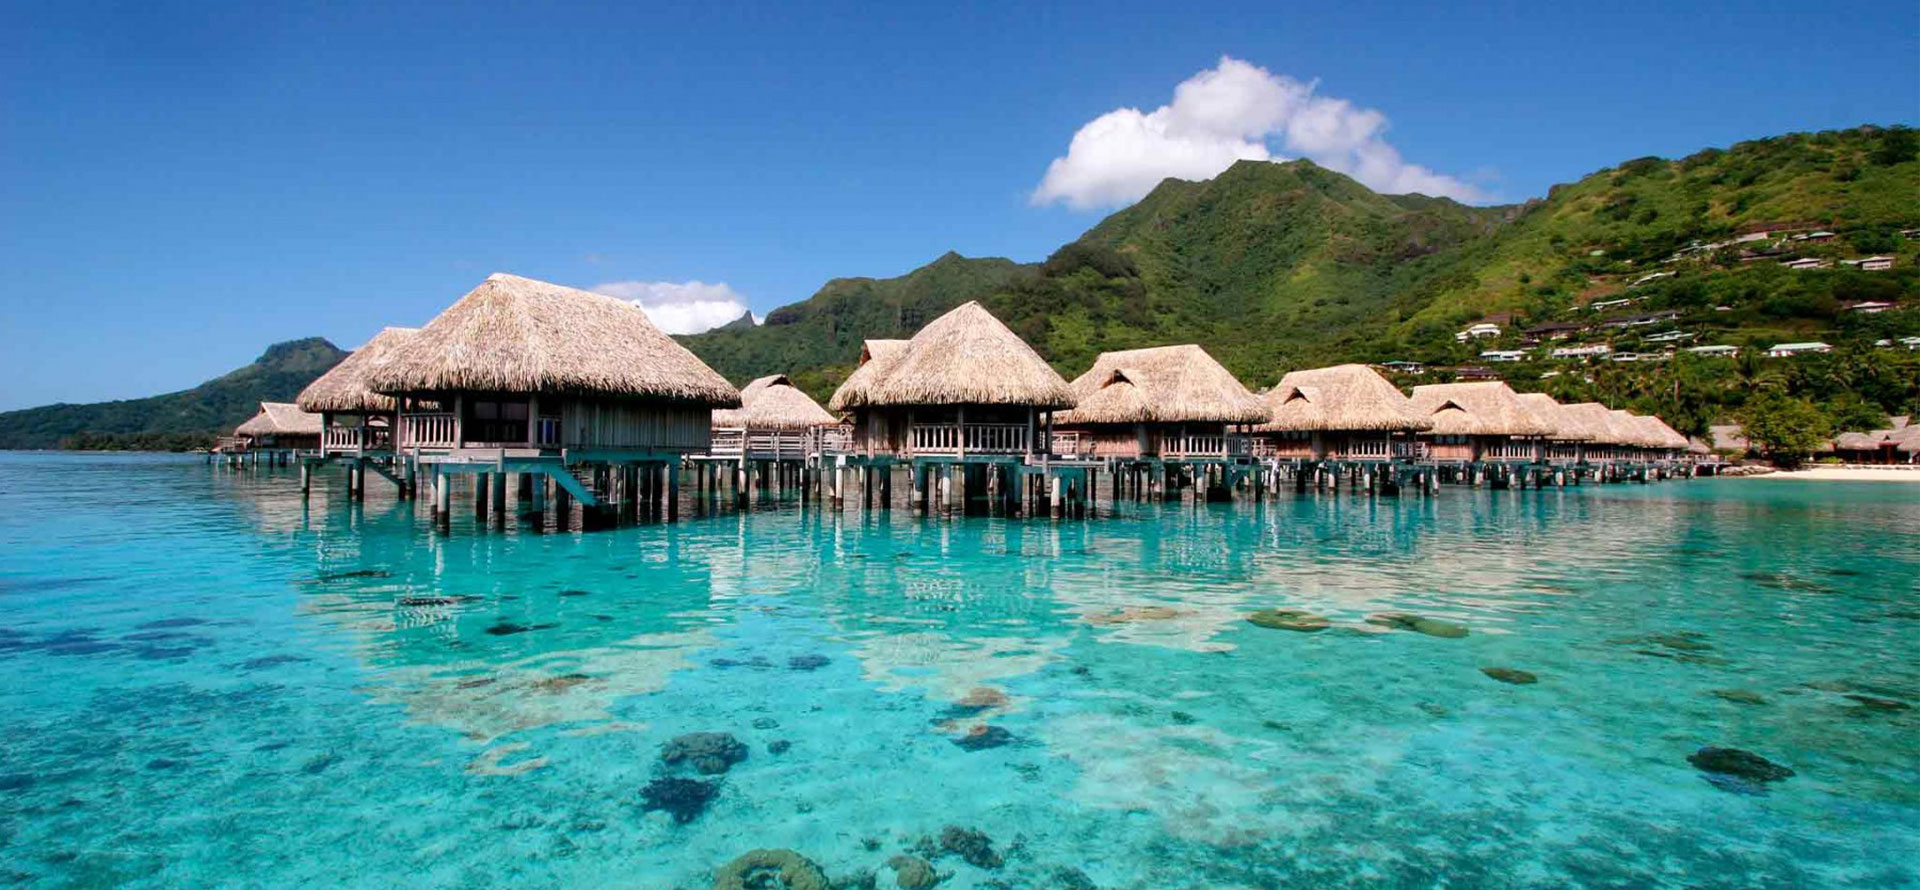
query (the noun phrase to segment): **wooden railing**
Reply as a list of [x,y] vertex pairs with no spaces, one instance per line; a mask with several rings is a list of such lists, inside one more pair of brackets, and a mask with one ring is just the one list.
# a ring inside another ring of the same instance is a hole
[[454,415],[450,413],[432,413],[428,414],[405,414],[400,417],[403,435],[402,446],[410,448],[450,448],[457,447],[458,424]]
[[748,430],[740,428],[716,428],[711,431],[709,454],[719,457],[742,457],[759,460],[803,460],[817,455],[845,453],[850,447],[851,431],[845,427],[835,425],[813,427],[801,430]]
[[1251,454],[1251,446],[1245,436],[1217,434],[1189,434],[1168,436],[1161,440],[1160,455],[1165,458],[1230,457]]
[[322,435],[322,450],[326,453],[354,453],[368,451],[385,451],[392,447],[391,429],[384,427],[356,427],[329,427],[324,429]]
[[1490,444],[1485,450],[1484,457],[1489,460],[1534,460],[1538,454],[1538,443],[1526,440],[1504,440]]
[[1429,458],[1431,454],[1428,443],[1417,441],[1397,441],[1392,443],[1393,454],[1395,458],[1409,460],[1424,460]]
[[1026,454],[1031,452],[1028,426],[1019,424],[915,424],[910,429],[909,443],[913,454],[953,455],[966,454]]
[[1368,460],[1386,460],[1400,456],[1393,444],[1384,439],[1353,439],[1345,442],[1338,448],[1329,453],[1328,457],[1335,459]]

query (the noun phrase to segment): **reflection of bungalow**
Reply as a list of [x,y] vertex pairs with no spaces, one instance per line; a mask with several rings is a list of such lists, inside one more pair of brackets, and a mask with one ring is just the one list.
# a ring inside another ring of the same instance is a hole
[[1828,343],[1817,342],[1801,342],[1777,344],[1769,348],[1766,354],[1771,357],[1787,357],[1804,354],[1821,353],[1828,353],[1832,351],[1832,347]]
[[1287,459],[1386,461],[1394,456],[1396,442],[1414,432],[1431,428],[1431,422],[1392,384],[1365,365],[1350,364],[1288,373],[1264,398],[1273,419],[1256,427],[1254,433],[1270,441],[1275,457]]
[[1883,271],[1890,270],[1894,261],[1893,257],[1887,256],[1874,256],[1869,257],[1842,261],[1847,265],[1854,266],[1864,271]]
[[1496,324],[1483,322],[1472,325],[1455,335],[1457,341],[1465,342],[1471,339],[1478,339],[1500,336],[1501,328]]
[[1696,355],[1711,357],[1732,357],[1738,354],[1740,348],[1730,345],[1711,345],[1707,346],[1688,347],[1686,351]]

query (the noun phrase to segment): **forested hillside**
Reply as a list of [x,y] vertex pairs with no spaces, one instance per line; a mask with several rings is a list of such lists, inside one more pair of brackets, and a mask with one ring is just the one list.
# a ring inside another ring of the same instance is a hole
[[0,448],[13,449],[70,447],[110,449],[177,450],[210,444],[215,435],[230,430],[257,412],[260,401],[290,401],[300,390],[348,355],[322,337],[276,343],[250,364],[188,390],[145,398],[86,404],[58,404],[0,413]]
[[[968,299],[980,299],[1069,377],[1083,370],[1103,350],[1198,341],[1252,386],[1266,385],[1289,369],[1345,361],[1411,360],[1448,367],[1479,364],[1487,350],[1525,351],[1525,359],[1490,367],[1519,387],[1593,395],[1663,413],[1694,430],[1738,407],[1755,384],[1825,404],[1856,392],[1877,408],[1906,410],[1920,394],[1920,365],[1893,340],[1920,334],[1920,240],[1920,148],[1911,129],[1864,127],[1751,141],[1674,160],[1642,158],[1594,173],[1528,204],[1480,208],[1419,196],[1384,196],[1309,162],[1242,162],[1204,183],[1167,180],[1141,201],[1112,215],[1037,266],[947,256],[900,279],[837,279],[805,302],[775,310],[761,328],[684,337],[691,348],[736,382],[782,370],[823,399],[851,368],[863,337],[906,337],[929,317]],[[1743,359],[1552,360],[1550,343],[1526,329],[1558,321],[1575,340],[1660,355],[1643,337],[1657,333],[1683,338],[1667,345],[1722,344],[1745,348]],[[1825,339],[1835,355],[1769,361],[1753,353],[1776,342]],[[1468,323],[1491,319],[1502,327],[1500,337],[1463,343],[1454,337]],[[1657,329],[1611,327],[1617,318],[1668,310]],[[1871,270],[1847,263],[1871,256],[1891,257],[1891,269]],[[1890,310],[1867,315],[1848,308],[1863,302],[1892,302]]]

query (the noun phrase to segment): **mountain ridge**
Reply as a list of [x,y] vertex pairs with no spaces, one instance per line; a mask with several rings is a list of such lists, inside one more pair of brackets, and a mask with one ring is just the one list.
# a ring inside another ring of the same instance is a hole
[[260,401],[290,401],[308,384],[348,355],[324,337],[309,337],[272,344],[253,362],[188,389],[146,397],[91,403],[57,403],[0,413],[0,449],[41,449],[61,447],[113,450],[178,450],[210,444],[213,437],[227,432],[256,413]]

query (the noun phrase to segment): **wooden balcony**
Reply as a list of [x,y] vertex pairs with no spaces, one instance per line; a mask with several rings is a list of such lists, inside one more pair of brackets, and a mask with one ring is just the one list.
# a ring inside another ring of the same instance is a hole
[[405,414],[400,417],[402,435],[401,446],[405,448],[451,449],[459,446],[459,425],[456,416],[451,413],[425,413],[421,414]]
[[814,427],[802,430],[750,430],[739,428],[716,428],[712,430],[709,454],[716,457],[756,460],[806,460],[814,456],[846,453],[849,447],[851,431],[838,425]]
[[329,427],[324,429],[322,435],[322,454],[346,454],[355,455],[370,452],[386,452],[392,449],[392,430],[386,427]]
[[1252,449],[1248,439],[1244,436],[1223,434],[1186,435],[1166,436],[1161,439],[1159,456],[1165,459],[1224,459],[1251,455]]
[[1031,430],[1025,424],[914,424],[909,430],[909,454],[913,456],[1019,455],[1033,454]]

